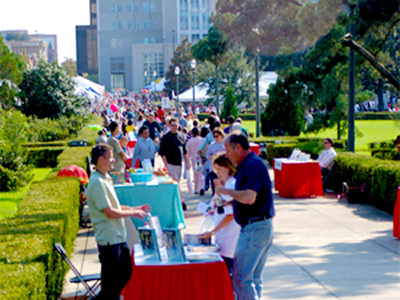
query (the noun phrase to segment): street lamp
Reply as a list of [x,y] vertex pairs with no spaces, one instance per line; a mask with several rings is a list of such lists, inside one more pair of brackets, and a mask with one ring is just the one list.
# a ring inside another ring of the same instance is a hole
[[256,90],[256,137],[260,137],[260,108],[259,89],[259,49],[257,49],[255,60],[255,70]]
[[193,115],[195,115],[195,73],[196,65],[197,63],[195,59],[192,59],[190,65],[192,70],[193,76],[193,109],[192,107],[193,111]]
[[179,109],[179,105],[180,107],[179,100],[179,78],[180,70],[179,66],[175,66],[174,72],[176,76],[176,109],[178,113]]

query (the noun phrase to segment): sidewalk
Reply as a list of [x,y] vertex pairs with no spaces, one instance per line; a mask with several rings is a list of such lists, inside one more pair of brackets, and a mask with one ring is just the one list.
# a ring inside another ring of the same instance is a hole
[[[346,199],[338,200],[332,195],[308,199],[292,199],[280,198],[274,190],[276,214],[274,220],[275,236],[274,243],[264,270],[264,278],[263,299],[279,300],[286,299],[317,300],[333,299],[348,300],[364,299],[371,300],[400,300],[400,241],[392,237],[392,216],[368,205],[348,204]],[[75,251],[71,258],[76,266],[84,274],[100,272],[100,265],[98,261],[96,244],[91,229],[87,238],[87,229],[81,229],[75,243]],[[197,233],[201,214],[195,210],[198,202],[210,199],[209,191],[205,196],[189,196],[185,181],[181,182],[182,193],[189,209],[184,213],[187,227],[181,233]],[[68,272],[64,286],[64,293],[77,291],[77,285],[68,283],[73,274]],[[273,171],[270,178],[273,179]]]

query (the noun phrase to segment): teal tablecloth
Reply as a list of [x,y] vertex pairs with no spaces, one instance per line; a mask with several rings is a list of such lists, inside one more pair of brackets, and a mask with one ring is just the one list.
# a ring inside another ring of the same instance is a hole
[[[182,229],[186,228],[178,187],[176,183],[169,183],[167,184],[163,184],[148,186],[144,184],[128,185],[116,185],[115,188],[117,194],[121,205],[136,206],[144,204],[148,204],[152,207],[150,215],[159,217],[161,227],[176,228]],[[136,218],[132,218],[133,224],[137,227],[143,226],[145,221]]]

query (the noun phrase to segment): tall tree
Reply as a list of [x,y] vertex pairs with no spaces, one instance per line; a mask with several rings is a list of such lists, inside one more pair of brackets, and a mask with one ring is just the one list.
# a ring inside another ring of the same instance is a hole
[[74,77],[78,75],[77,70],[77,62],[70,58],[66,58],[66,59],[61,65],[66,71],[69,76]]
[[22,83],[18,86],[21,90],[20,95],[22,112],[27,115],[34,115],[40,118],[58,118],[62,116],[70,116],[76,114],[85,114],[85,107],[87,103],[87,99],[79,97],[74,94],[74,82],[66,73],[65,69],[58,66],[56,62],[49,64],[42,61],[39,65],[37,69],[29,70],[25,71]]
[[[229,87],[232,89],[236,97],[236,105],[245,102],[250,106],[254,105],[255,94],[255,90],[254,86],[255,82],[254,69],[254,60],[247,55],[244,47],[238,46],[232,46],[224,53],[224,58],[219,65],[220,70],[219,91],[223,98],[224,98]],[[216,74],[215,69],[210,62],[206,61],[201,64],[204,67],[200,69],[197,76],[202,83],[206,83],[208,88],[208,95],[214,95],[214,100],[216,93]]]
[[26,65],[19,55],[10,52],[9,48],[5,44],[2,37],[0,35],[0,107],[7,109],[12,108],[15,104],[15,98],[17,91],[17,86],[22,82],[23,76],[22,75]]
[[214,82],[215,96],[214,101],[217,108],[217,114],[219,114],[219,94],[220,96],[219,85],[220,80],[219,77],[219,68],[224,59],[224,56],[228,48],[229,43],[225,34],[216,27],[212,26],[209,30],[206,38],[201,40],[192,48],[193,56],[197,59],[201,61],[208,61],[212,63],[215,67],[215,78]]
[[[190,67],[190,63],[193,58],[191,51],[192,44],[188,42],[188,38],[185,38],[175,51],[168,70],[165,76],[166,80],[165,86],[166,90],[170,92],[174,91],[178,93],[178,94],[186,90],[191,87],[192,83],[192,71]],[[179,82],[179,91],[176,91],[177,77],[175,74],[175,67],[180,67]]]
[[219,0],[217,6],[217,11],[215,23],[228,37],[230,41],[235,41],[244,46],[250,51],[254,53],[257,48],[262,54],[269,55],[275,55],[282,52],[297,52],[308,48],[314,44],[320,37],[327,33],[336,20],[339,14],[343,4],[342,0],[321,0],[317,1],[299,0]]

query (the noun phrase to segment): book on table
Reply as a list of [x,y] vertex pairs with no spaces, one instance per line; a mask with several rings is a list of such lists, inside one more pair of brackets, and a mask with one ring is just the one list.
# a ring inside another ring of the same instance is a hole
[[173,262],[185,262],[186,260],[180,230],[176,228],[163,228],[164,241],[164,245],[165,245],[168,258],[168,261]]

